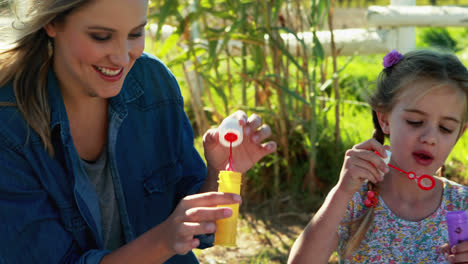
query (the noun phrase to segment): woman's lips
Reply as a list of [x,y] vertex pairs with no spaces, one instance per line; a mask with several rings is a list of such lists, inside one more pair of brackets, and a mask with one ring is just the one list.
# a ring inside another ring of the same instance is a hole
[[429,152],[425,151],[417,151],[412,153],[413,157],[417,163],[424,166],[428,166],[432,163],[434,159],[433,155]]
[[123,75],[124,71],[124,67],[120,68],[113,68],[101,67],[93,65],[93,67],[97,73],[98,73],[101,78],[107,81],[114,82],[120,80]]

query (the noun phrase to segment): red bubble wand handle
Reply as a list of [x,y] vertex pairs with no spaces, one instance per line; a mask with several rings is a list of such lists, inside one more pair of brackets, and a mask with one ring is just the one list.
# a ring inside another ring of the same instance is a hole
[[390,159],[391,153],[390,151],[386,150],[387,157],[386,161],[388,166],[401,172],[407,175],[408,179],[412,180],[416,180],[418,187],[422,189],[423,190],[430,190],[434,188],[435,186],[435,179],[431,176],[426,174],[419,176],[417,176],[415,172],[409,171],[411,172],[407,172],[389,163]]
[[435,186],[435,181],[433,177],[429,175],[425,174],[418,177],[414,172],[407,172],[392,165],[393,164],[388,164],[388,166],[393,168],[407,175],[408,179],[412,180],[416,180],[419,187],[420,188],[423,190],[430,190],[434,188]]

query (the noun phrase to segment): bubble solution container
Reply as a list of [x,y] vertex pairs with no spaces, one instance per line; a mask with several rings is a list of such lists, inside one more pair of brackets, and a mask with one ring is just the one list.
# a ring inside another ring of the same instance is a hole
[[[232,215],[228,218],[221,219],[216,221],[215,245],[230,246],[235,247],[236,246],[237,223],[239,207],[239,204],[232,204],[228,205],[220,205],[217,207],[228,207],[232,209]],[[242,175],[240,172],[228,171],[220,171],[219,176],[218,174],[219,180],[218,181],[219,185],[218,190],[219,192],[240,194],[240,189],[241,185]]]
[[468,240],[468,216],[466,211],[450,211],[452,212],[447,212],[446,217],[448,230],[449,240],[450,247],[451,247],[464,241]]

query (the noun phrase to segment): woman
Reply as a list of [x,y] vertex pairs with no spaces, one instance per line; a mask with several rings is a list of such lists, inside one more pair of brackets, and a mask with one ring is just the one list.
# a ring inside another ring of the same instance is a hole
[[[0,101],[4,107],[0,107],[0,119],[4,125],[0,128],[0,210],[1,214],[0,262],[15,263],[198,263],[191,250],[196,247],[206,247],[210,245],[215,227],[215,220],[231,216],[231,209],[214,206],[240,202],[240,196],[215,192],[218,171],[226,165],[229,151],[218,143],[216,130],[209,131],[203,139],[208,170],[193,146],[193,133],[183,109],[183,103],[177,82],[165,65],[151,55],[143,54],[147,6],[147,0],[124,0],[70,1],[49,0],[45,1],[31,1],[31,7],[21,7],[28,14],[23,24],[15,26],[20,29],[18,38],[12,47],[0,54]],[[244,173],[257,161],[277,148],[274,142],[260,143],[272,133],[255,114],[248,119],[242,111],[234,115],[244,127],[245,141],[233,151],[237,170]]]

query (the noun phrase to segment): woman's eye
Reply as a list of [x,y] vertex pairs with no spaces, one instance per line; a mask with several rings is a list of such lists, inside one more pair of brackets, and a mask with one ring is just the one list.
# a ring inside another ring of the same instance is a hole
[[130,35],[128,36],[132,39],[136,39],[142,36],[143,36],[143,30],[140,31],[135,33],[128,34]]
[[412,126],[418,126],[422,125],[423,122],[422,121],[418,121],[406,120],[407,123]]
[[100,42],[109,40],[112,37],[108,34],[90,34],[91,38],[95,40]]

